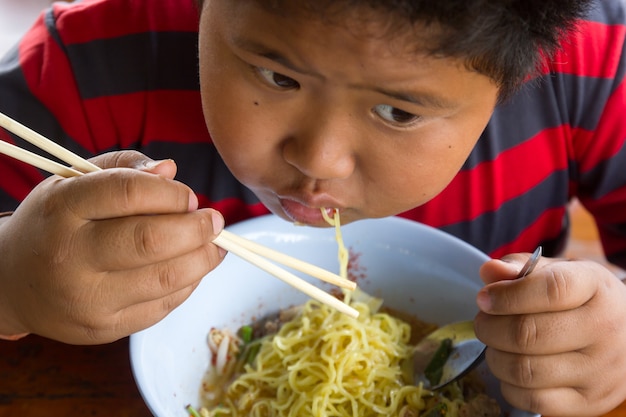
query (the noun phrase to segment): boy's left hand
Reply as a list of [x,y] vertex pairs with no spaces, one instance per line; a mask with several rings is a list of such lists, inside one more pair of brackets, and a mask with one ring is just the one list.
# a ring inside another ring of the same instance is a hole
[[486,285],[479,293],[477,299],[480,311],[475,320],[476,335],[488,346],[486,359],[490,369],[501,382],[502,393],[509,403],[517,408],[551,416],[595,416],[608,412],[620,404],[626,396],[626,285],[602,265],[589,261],[554,259],[543,258],[532,273],[521,279],[514,279],[529,255],[516,254],[505,257],[505,261],[489,260],[481,269],[481,276]]

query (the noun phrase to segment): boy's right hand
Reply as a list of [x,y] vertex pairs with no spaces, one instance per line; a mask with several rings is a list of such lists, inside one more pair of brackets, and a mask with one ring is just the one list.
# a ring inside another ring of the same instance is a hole
[[188,297],[204,275],[220,263],[225,252],[210,242],[225,225],[222,216],[212,209],[197,210],[198,203],[192,189],[173,179],[177,168],[173,161],[162,161],[158,164],[137,152],[125,151],[102,155],[91,160],[106,170],[68,179],[52,176],[37,186],[22,203],[11,217],[0,225],[0,249],[3,259],[0,265],[0,335],[33,333],[71,344],[96,344],[114,341],[158,322]]

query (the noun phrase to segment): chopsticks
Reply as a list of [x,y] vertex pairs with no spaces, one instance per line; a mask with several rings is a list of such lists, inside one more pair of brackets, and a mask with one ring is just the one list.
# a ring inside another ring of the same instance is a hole
[[[269,259],[322,280],[346,289],[353,290],[357,287],[355,283],[316,266],[305,262],[236,235],[224,229],[212,242],[282,280],[307,295],[352,317],[358,317],[358,311],[337,298],[269,261]],[[80,176],[90,172],[101,171],[102,169],[0,112],[0,126],[72,166],[73,168],[63,165],[16,146],[0,140],[0,153],[4,154],[48,172],[64,177]]]
[[[233,239],[233,234],[227,231],[223,231],[212,241],[217,245],[249,262],[263,270],[271,274],[311,297],[352,317],[356,318],[359,314],[357,310],[328,293],[272,263],[258,253],[253,252],[250,248],[255,248],[257,244],[249,240],[245,246],[241,245],[241,242],[244,238],[238,236]],[[317,278],[322,280],[327,281],[327,276],[316,275],[314,269],[318,267],[296,260],[298,264],[292,264],[292,267],[299,266],[299,270]],[[350,289],[356,288],[355,283],[337,276],[333,280],[336,285]],[[281,256],[266,257],[282,263],[291,259],[295,259],[283,254],[275,252]],[[324,275],[331,273],[326,270]],[[272,251],[268,248],[265,249]]]
[[7,149],[14,154],[7,153],[7,155],[37,167],[51,173],[66,177],[81,175],[87,172],[100,171],[101,168],[66,149],[27,127],[12,119],[0,112],[0,126],[20,137],[41,149],[75,167],[76,169],[69,168],[8,143],[0,141],[3,147],[3,152]]
[[[238,252],[240,248],[266,258],[270,259],[299,271],[304,272],[325,282],[344,288],[351,290],[356,289],[356,283],[343,278],[338,275],[312,264],[306,263],[298,259],[232,233],[227,230],[224,230],[212,241],[225,249],[234,253]],[[231,249],[226,248],[227,244]]]

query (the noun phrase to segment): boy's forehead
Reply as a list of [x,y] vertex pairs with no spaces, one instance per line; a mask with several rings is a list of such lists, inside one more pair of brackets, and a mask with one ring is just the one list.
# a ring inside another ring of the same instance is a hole
[[[391,32],[394,37],[390,37],[390,30],[385,22],[379,23],[359,14],[350,16],[341,24],[320,18],[304,18],[302,14],[292,15],[269,10],[256,0],[241,0],[238,5],[228,0],[211,0],[217,2],[223,11],[207,20],[206,28],[237,51],[273,61],[292,71],[338,82],[349,80],[351,85],[358,86],[384,84],[388,95],[408,101],[424,101],[420,100],[407,100],[406,85],[414,83],[416,79],[425,80],[434,77],[440,78],[444,66],[455,72],[468,70],[463,61],[452,57],[439,57],[423,52],[429,47],[419,40],[424,38],[423,33]],[[441,98],[430,102],[442,102]]]
[[352,0],[319,1],[311,0],[243,0],[255,2],[269,12],[289,18],[297,18],[320,19],[329,24],[345,24],[358,22],[363,25],[377,24],[399,29],[399,26],[408,26],[410,21],[405,14],[400,12],[401,8],[381,7],[376,2]]
[[[416,21],[412,22],[400,13],[396,14],[390,12],[390,8],[373,7],[369,1],[347,0],[323,1],[301,0],[234,0],[235,2],[252,3],[271,15],[273,19],[285,19],[292,22],[296,20],[304,24],[298,27],[305,28],[314,25],[328,26],[347,30],[357,37],[386,41],[394,55],[403,54],[408,56],[430,55],[445,32],[438,22]],[[216,0],[220,1],[234,1],[232,0]]]
[[595,0],[529,2],[524,0],[307,0],[196,0],[206,2],[203,11],[211,10],[210,3],[234,6],[254,6],[269,12],[275,16],[308,24],[312,19],[345,27],[359,35],[371,35],[393,40],[394,48],[404,48],[404,51],[423,56],[449,57],[461,60],[470,68],[493,79],[502,89],[502,98],[510,96],[528,79],[540,75],[546,64],[560,47],[564,36],[576,28],[576,21],[593,5]]

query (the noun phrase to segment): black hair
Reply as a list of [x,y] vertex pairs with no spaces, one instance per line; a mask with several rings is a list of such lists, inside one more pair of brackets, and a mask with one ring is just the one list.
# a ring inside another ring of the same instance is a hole
[[[501,100],[509,97],[529,78],[537,75],[558,50],[565,35],[575,28],[575,21],[585,14],[595,0],[292,0],[255,0],[268,9],[280,13],[295,9],[316,14],[320,17],[333,19],[328,15],[341,16],[343,12],[365,7],[375,12],[374,16],[389,18],[388,27],[397,33],[409,27],[416,28],[414,34],[419,34],[419,28],[426,28],[428,43],[427,53],[436,56],[461,58],[469,68],[490,77],[499,87]],[[204,0],[196,0],[201,5]]]

